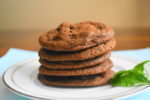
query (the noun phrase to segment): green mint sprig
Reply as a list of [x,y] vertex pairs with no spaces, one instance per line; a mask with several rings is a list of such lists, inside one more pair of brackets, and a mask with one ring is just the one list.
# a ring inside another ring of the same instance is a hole
[[145,72],[144,74],[144,65],[149,62],[150,62],[150,60],[146,60],[148,61],[144,61],[135,66],[133,69],[129,70],[123,70],[116,73],[110,81],[111,85],[113,86],[117,86],[130,87],[134,86],[149,85],[150,83],[150,79],[149,81]]

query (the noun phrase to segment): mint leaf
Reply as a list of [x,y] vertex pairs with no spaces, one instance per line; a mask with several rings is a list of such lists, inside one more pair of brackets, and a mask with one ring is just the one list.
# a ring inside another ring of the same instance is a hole
[[149,62],[150,62],[150,60],[149,60],[142,62],[134,67],[133,69],[129,70],[125,70],[117,72],[110,81],[111,85],[114,86],[118,86],[129,87],[133,86],[146,85],[150,84],[150,82],[146,76],[144,72],[144,65]]
[[133,69],[134,70],[141,72],[145,71],[144,70],[144,65],[149,62],[150,62],[150,60],[145,60],[147,61],[144,61],[141,63],[135,66]]

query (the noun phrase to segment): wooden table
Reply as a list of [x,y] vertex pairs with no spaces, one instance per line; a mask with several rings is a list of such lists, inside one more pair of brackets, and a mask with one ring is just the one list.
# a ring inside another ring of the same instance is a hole
[[[0,31],[0,56],[4,55],[10,47],[11,48],[18,48],[22,49],[29,50],[37,51],[40,47],[38,43],[38,37],[45,31]],[[115,49],[113,50],[119,50],[136,49],[150,47],[150,28],[148,29],[117,29],[115,30],[116,32],[117,45]]]

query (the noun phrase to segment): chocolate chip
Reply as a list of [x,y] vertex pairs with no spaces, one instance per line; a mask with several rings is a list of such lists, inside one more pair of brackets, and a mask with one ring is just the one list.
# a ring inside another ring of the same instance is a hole
[[60,31],[60,28],[55,29],[58,31]]
[[75,28],[72,26],[70,26],[71,31],[73,29]]

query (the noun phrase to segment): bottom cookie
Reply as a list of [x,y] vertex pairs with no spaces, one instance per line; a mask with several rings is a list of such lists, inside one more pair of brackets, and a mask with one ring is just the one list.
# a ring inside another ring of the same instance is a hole
[[43,83],[47,85],[58,86],[73,87],[81,87],[94,86],[98,86],[107,84],[114,74],[114,71],[110,70],[106,72],[101,74],[92,75],[76,76],[51,76],[39,74],[38,77],[39,80]]

